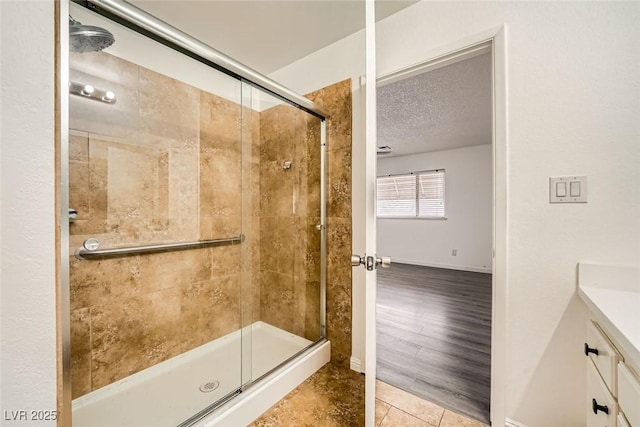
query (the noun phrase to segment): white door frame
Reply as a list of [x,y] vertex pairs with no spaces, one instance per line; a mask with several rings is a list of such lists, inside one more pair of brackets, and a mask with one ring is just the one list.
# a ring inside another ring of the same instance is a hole
[[[507,200],[508,178],[508,133],[506,24],[462,39],[434,51],[418,64],[403,68],[377,78],[376,80],[389,83],[393,79],[405,78],[412,73],[417,74],[430,66],[449,60],[458,53],[475,46],[490,43],[492,48],[493,86],[493,261],[492,345],[491,358],[491,418],[493,426],[504,426],[506,415],[505,400],[506,366],[508,255],[508,205]],[[354,312],[364,313],[365,328],[355,323],[362,321],[362,317],[354,316],[354,331],[364,331],[364,370],[366,374],[366,427],[374,426],[375,402],[375,335],[376,271],[363,274],[354,274],[354,289],[360,287],[364,296],[364,308],[358,307],[363,301],[354,300]],[[364,214],[365,232],[364,241],[356,246],[366,248],[366,255],[375,255],[376,222],[375,211],[375,195],[376,129],[375,116],[376,112],[375,85],[365,85],[365,156],[365,188],[357,188],[354,181],[354,191],[364,193]],[[370,76],[375,75],[375,21],[373,17],[373,7],[367,6],[366,18],[366,62],[367,80],[372,80]],[[358,217],[354,222],[364,220]]]
[[[365,5],[365,84],[364,88],[365,162],[364,168],[365,180],[364,191],[365,210],[364,227],[365,234],[364,238],[365,256],[376,256],[376,202],[377,134],[376,78],[377,74],[376,68],[375,19],[375,0],[366,0]],[[365,427],[374,427],[375,422],[376,344],[376,270],[365,272],[364,286],[365,302],[364,312],[365,316],[364,364],[365,380]]]

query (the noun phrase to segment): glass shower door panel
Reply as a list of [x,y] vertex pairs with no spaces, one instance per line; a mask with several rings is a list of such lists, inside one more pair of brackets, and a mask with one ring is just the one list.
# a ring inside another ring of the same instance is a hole
[[77,248],[127,248],[238,237],[242,235],[243,167],[241,82],[71,3],[71,15],[82,23],[106,28],[115,35],[115,45],[101,52],[70,52],[69,183],[70,217],[71,369],[74,426],[175,426],[242,387],[241,369],[242,246],[240,239],[230,244],[148,253],[132,250],[127,254],[79,259],[74,256]]
[[252,241],[254,258],[252,264],[259,268],[254,273],[254,300],[251,319],[251,379],[256,380],[322,337],[320,322],[320,185],[320,120],[304,111],[253,87],[251,101],[254,119],[260,122],[253,126],[252,170],[251,185],[253,193],[252,203],[252,236],[246,238]]

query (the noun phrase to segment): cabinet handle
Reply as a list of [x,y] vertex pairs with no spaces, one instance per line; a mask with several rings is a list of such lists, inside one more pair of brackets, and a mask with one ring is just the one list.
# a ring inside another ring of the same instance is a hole
[[609,410],[607,406],[605,405],[599,405],[594,397],[592,400],[592,409],[595,415],[596,414],[597,416],[598,411],[601,411],[605,413],[605,414],[609,414]]
[[591,353],[595,354],[596,356],[599,355],[599,352],[597,348],[590,348],[586,342],[584,345],[584,350],[585,356],[588,356],[590,352]]

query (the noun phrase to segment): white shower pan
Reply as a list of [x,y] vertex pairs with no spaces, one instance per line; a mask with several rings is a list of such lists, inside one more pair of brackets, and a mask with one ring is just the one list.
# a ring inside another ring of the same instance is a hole
[[241,392],[237,392],[242,381],[245,385],[262,376],[311,345],[310,341],[263,322],[257,322],[251,325],[139,372],[74,400],[72,423],[74,427],[175,427],[224,397],[232,397],[229,401],[193,424],[202,427],[247,425],[330,360],[330,343],[326,341],[313,347]]

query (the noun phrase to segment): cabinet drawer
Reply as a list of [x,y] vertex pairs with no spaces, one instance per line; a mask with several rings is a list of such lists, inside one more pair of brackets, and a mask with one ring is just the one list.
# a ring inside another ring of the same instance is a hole
[[631,426],[635,427],[640,426],[640,381],[630,370],[624,363],[618,363],[618,389],[619,393],[618,398],[618,402],[621,410],[625,415]]
[[587,393],[586,397],[587,417],[587,427],[616,427],[617,410],[617,406],[616,402],[598,373],[594,364],[589,361],[587,363]]
[[611,393],[616,397],[618,392],[617,387],[617,380],[616,369],[619,358],[616,350],[594,322],[589,322],[587,334],[587,343],[585,343],[585,352],[596,367]]

